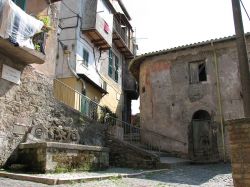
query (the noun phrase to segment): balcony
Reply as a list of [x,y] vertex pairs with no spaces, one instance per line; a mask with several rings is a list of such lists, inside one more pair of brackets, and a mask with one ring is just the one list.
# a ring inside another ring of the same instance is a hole
[[14,60],[17,60],[25,64],[43,64],[45,61],[45,55],[40,52],[36,51],[36,50],[25,47],[21,47],[15,46],[7,40],[0,37],[0,53]]
[[[7,56],[15,61],[22,62],[25,64],[41,64],[45,62],[44,50],[42,51],[44,48],[44,34],[41,30],[44,24],[40,21],[33,17],[27,14],[23,11],[15,4],[11,1],[4,1],[0,3],[0,12],[3,12],[0,15],[0,53]],[[33,49],[34,47],[31,40],[37,32],[40,36],[36,43],[37,51]],[[12,15],[5,19],[5,15]]]
[[129,37],[130,29],[126,27],[123,28],[119,22],[118,19],[114,18],[113,25],[113,41],[117,47],[120,52],[124,54],[125,57],[129,59],[134,57],[133,42],[131,40],[132,37],[130,35]]
[[83,34],[85,34],[91,41],[94,45],[102,50],[105,50],[111,48],[112,44],[112,25],[108,25],[108,23],[97,13],[95,13],[95,15],[88,18],[84,19],[83,20],[82,28],[81,29]]

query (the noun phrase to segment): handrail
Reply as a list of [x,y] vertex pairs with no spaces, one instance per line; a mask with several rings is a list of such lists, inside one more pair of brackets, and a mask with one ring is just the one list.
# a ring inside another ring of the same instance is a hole
[[140,131],[148,132],[158,136],[160,136],[167,139],[181,143],[185,145],[186,145],[186,142],[180,141],[182,140],[175,139],[171,137],[169,137],[165,135],[155,132],[151,130],[139,128],[140,127],[135,127],[131,124],[124,121],[118,119],[111,116],[109,116],[109,118],[113,118],[112,119],[120,122],[132,127],[132,128],[136,129]]
[[65,104],[72,108],[79,111],[80,113],[89,118],[93,120],[95,120],[101,123],[105,122],[104,121],[104,118],[107,112],[104,107],[100,105],[95,101],[92,100],[78,91],[72,88],[68,85],[61,81],[57,79],[54,79],[54,97]]
[[57,79],[53,79],[56,81],[62,84],[66,87],[78,94],[82,96],[83,97],[84,97],[90,101],[94,103],[102,108],[105,108],[103,107],[96,102],[92,100],[88,97],[85,95],[84,95],[76,90],[72,88],[63,82]]
[[114,26],[113,27],[116,32],[119,33],[119,34],[123,40],[126,45],[128,46],[128,39],[126,38],[126,34],[124,30],[122,30],[122,28],[119,24],[118,20],[114,18],[113,21],[114,25],[113,23]]

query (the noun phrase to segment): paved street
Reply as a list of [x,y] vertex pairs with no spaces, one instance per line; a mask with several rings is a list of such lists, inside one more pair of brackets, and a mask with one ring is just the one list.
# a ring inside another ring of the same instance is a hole
[[[170,171],[153,174],[150,174],[134,178],[113,179],[94,182],[78,183],[74,183],[66,185],[56,185],[59,187],[64,187],[68,186],[79,187],[85,186],[90,187],[125,187],[143,187],[154,186],[159,187],[168,186],[189,187],[193,186],[212,187],[224,187],[233,186],[232,178],[231,173],[231,169],[229,164],[216,164],[211,165],[198,165],[184,166],[169,170]],[[23,181],[13,180],[5,178],[0,178],[0,186],[3,187],[48,187],[48,185],[41,184],[37,183]]]

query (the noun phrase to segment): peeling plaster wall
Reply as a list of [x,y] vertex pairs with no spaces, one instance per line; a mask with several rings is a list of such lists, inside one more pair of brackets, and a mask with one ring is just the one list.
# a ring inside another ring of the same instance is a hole
[[[220,116],[218,104],[218,98],[216,86],[216,73],[215,69],[213,48],[210,46],[201,46],[157,56],[149,57],[141,64],[139,78],[140,85],[141,117],[141,127],[148,129],[174,139],[183,141],[187,143],[186,145],[178,142],[162,138],[160,142],[162,148],[167,151],[179,152],[184,155],[188,156],[188,128],[191,122],[193,114],[199,110],[204,110],[208,111],[212,119],[218,126],[217,139],[220,157],[222,158],[222,142],[220,127]],[[229,41],[215,45],[218,62],[219,80],[220,78],[223,115],[225,120],[240,118],[244,116],[242,100],[240,92],[241,88],[240,83],[236,45],[233,41]],[[207,81],[194,84],[189,84],[189,62],[202,60],[206,63]],[[226,131],[225,140],[228,145],[228,136]],[[250,40],[248,40],[248,48],[250,51]],[[159,141],[155,141],[154,144],[159,144]],[[228,155],[229,151],[227,146],[226,150]]]

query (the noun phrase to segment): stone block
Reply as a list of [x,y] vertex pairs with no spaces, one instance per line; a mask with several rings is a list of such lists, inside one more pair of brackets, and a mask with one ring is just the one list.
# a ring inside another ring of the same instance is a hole
[[101,170],[109,167],[109,149],[104,147],[94,146],[90,146],[74,144],[63,143],[49,142],[44,142],[42,143],[24,143],[19,146],[20,151],[19,160],[20,164],[26,164],[31,172],[32,171],[40,172],[44,173],[49,172],[66,172],[74,170],[74,171],[91,170]]

